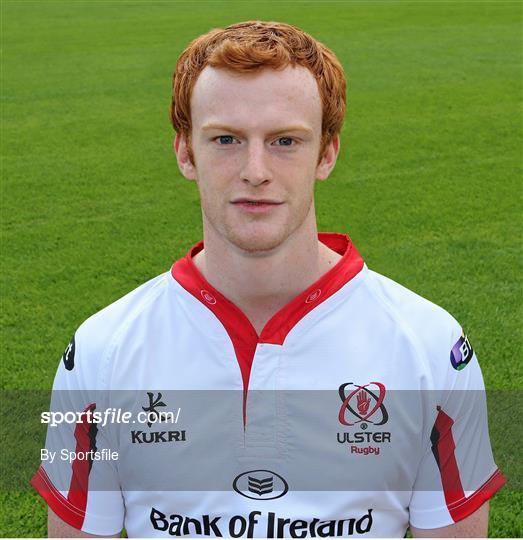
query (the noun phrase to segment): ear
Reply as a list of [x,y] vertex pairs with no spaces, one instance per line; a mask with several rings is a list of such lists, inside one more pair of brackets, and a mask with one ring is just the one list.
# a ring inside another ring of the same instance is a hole
[[174,152],[175,152],[179,169],[182,175],[189,180],[196,180],[196,169],[191,160],[187,139],[184,135],[177,133],[173,143]]
[[337,158],[340,148],[340,140],[339,135],[336,135],[330,142],[326,147],[322,157],[320,161],[317,166],[316,173],[316,178],[319,180],[326,180],[335,166]]

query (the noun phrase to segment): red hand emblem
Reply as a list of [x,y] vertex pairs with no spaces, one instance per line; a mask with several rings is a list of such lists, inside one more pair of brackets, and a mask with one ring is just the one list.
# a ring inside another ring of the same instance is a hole
[[360,414],[360,415],[364,416],[367,414],[369,407],[370,403],[370,399],[367,395],[367,393],[363,390],[361,390],[357,395],[357,407]]

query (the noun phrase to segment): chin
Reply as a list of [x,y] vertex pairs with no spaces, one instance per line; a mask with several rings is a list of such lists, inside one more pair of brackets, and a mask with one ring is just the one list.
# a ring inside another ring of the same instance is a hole
[[228,235],[228,240],[236,247],[250,254],[258,254],[261,256],[268,254],[280,246],[285,241],[288,236],[284,231],[279,231],[281,232],[245,234],[232,233]]

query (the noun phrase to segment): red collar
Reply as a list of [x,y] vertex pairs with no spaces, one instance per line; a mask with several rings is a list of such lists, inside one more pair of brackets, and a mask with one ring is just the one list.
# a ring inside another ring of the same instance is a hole
[[363,260],[347,235],[336,233],[319,233],[318,237],[321,242],[343,256],[336,265],[276,313],[266,324],[259,336],[245,314],[234,304],[211,285],[198,270],[192,259],[203,247],[203,240],[190,249],[186,256],[179,260],[172,266],[171,273],[173,277],[180,285],[211,310],[224,326],[233,344],[242,373],[245,389],[247,388],[251,365],[257,343],[266,343],[282,345],[290,331],[302,318],[346,284],[363,268]]

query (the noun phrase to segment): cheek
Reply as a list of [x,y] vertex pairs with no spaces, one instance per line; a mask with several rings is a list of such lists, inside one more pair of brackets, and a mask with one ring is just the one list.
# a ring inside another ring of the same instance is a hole
[[225,202],[229,200],[231,191],[231,183],[228,179],[227,173],[221,167],[217,167],[213,162],[213,166],[208,168],[202,167],[198,167],[197,177],[196,181],[198,188],[202,205],[216,208],[222,206]]
[[316,179],[316,167],[314,162],[310,161],[300,167],[296,167],[292,170],[289,168],[287,178],[292,178],[293,180],[287,183],[288,190],[293,193],[297,200],[303,201],[308,200],[313,196]]
[[225,152],[208,152],[199,155],[196,161],[196,169],[197,179],[209,186],[222,186],[230,182],[235,179],[235,172],[237,176],[238,164],[238,157],[231,155],[225,155]]

